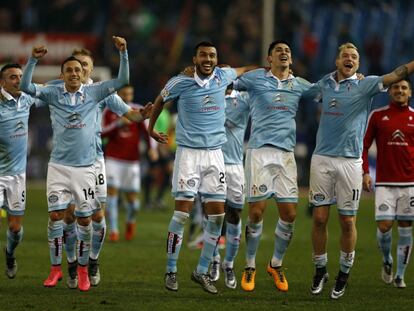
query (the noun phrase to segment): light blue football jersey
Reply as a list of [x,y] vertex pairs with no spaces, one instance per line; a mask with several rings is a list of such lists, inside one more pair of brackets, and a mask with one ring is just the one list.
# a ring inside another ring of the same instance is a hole
[[265,145],[269,145],[289,151],[293,151],[296,143],[296,125],[295,118],[298,108],[299,101],[302,96],[313,84],[301,78],[290,75],[288,79],[281,80],[274,76],[271,71],[260,68],[243,74],[234,84],[234,88],[238,90],[247,90],[250,100],[250,114],[252,122],[251,134],[248,148],[255,149],[259,148]]
[[[131,108],[116,94],[111,94],[99,103],[99,108],[97,109],[96,132],[96,145],[97,159],[104,159],[104,154],[102,146],[102,140],[101,136],[102,128],[102,119],[103,111],[107,108],[119,116],[121,116],[128,112]],[[60,79],[56,80],[48,81],[45,85],[56,85],[63,84],[63,80]],[[93,84],[93,80],[89,79],[90,81],[86,84]]]
[[96,131],[96,145],[97,159],[104,159],[104,152],[103,152],[101,135],[102,129],[102,118],[104,109],[107,108],[111,111],[115,113],[119,116],[121,116],[128,112],[131,108],[116,94],[112,94],[107,97],[99,103],[99,109],[97,110]]
[[338,83],[334,79],[335,72],[327,75],[317,82],[309,91],[318,98],[322,98],[322,108],[315,149],[314,154],[355,158],[361,157],[363,144],[363,139],[371,106],[372,97],[383,90],[383,81],[382,77],[376,76],[368,76],[361,80],[358,80],[355,75]]
[[177,104],[178,112],[178,118],[176,126],[176,141],[177,145],[191,148],[220,148],[226,141],[226,135],[224,126],[225,120],[225,91],[228,85],[232,83],[237,77],[236,70],[229,68],[216,68],[208,80],[204,80],[205,85],[201,86],[194,77],[189,77],[180,74],[170,79],[160,93],[164,101],[174,100]]
[[97,115],[98,103],[105,98],[124,85],[128,83],[129,76],[128,69],[128,57],[126,52],[120,52],[121,61],[118,79],[87,85],[82,85],[80,89],[74,94],[67,92],[63,84],[55,85],[41,86],[31,83],[32,74],[37,60],[31,57],[24,71],[21,83],[21,89],[35,96],[45,102],[49,107],[53,133],[53,142],[50,162],[56,163],[68,166],[86,166],[91,165],[95,162],[97,153],[96,138]]
[[243,164],[243,147],[245,132],[247,127],[249,116],[249,97],[247,92],[241,92],[233,90],[231,94],[225,96],[226,102],[225,116],[226,118],[225,125],[227,142],[223,144],[222,149],[225,164]]
[[26,169],[27,157],[28,127],[28,120],[31,106],[35,103],[35,99],[27,94],[21,93],[20,97],[17,100],[3,89],[1,89],[0,98],[0,176],[7,176],[25,173]]

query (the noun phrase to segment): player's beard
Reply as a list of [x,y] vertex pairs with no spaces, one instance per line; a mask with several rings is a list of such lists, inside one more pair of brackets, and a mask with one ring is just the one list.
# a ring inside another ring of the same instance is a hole
[[217,65],[212,65],[211,70],[211,71],[207,73],[204,71],[203,64],[196,64],[196,66],[197,74],[201,76],[202,77],[207,77],[209,76],[213,73],[216,66]]

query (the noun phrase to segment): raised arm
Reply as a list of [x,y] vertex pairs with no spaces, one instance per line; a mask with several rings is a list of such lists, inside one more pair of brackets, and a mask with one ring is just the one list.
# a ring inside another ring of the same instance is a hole
[[[39,45],[38,46],[34,46],[32,50],[32,54],[27,63],[23,72],[22,81],[21,79],[20,85],[20,89],[24,92],[33,96],[35,96],[36,95],[36,86],[32,81],[32,77],[35,66],[37,63],[37,61],[47,53],[47,50],[45,46]],[[39,88],[41,88],[41,86],[37,86]]]
[[400,81],[400,80],[414,72],[414,60],[410,62],[400,66],[390,73],[383,75],[383,84],[387,86]]
[[158,132],[154,129],[155,124],[164,106],[164,102],[162,96],[160,95],[159,94],[155,100],[151,113],[148,128],[148,132],[150,136],[154,138],[157,142],[161,143],[165,143],[164,144],[168,142],[168,135],[164,133]]

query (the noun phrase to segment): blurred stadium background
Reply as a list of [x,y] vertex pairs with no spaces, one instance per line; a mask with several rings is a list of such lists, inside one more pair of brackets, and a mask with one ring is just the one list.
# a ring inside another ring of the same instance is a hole
[[[16,0],[0,2],[0,63],[13,61],[25,64],[34,43],[45,43],[50,51],[36,70],[36,82],[56,78],[59,73],[59,62],[70,54],[74,47],[86,47],[93,52],[95,60],[95,79],[105,79],[117,72],[118,58],[110,39],[113,33],[127,38],[130,61],[131,82],[136,88],[135,101],[142,104],[153,100],[169,77],[190,64],[194,45],[201,40],[210,40],[218,46],[219,61],[234,66],[249,64],[265,64],[264,57],[268,44],[274,39],[284,39],[291,43],[294,59],[294,73],[313,82],[334,69],[334,60],[338,44],[351,40],[359,47],[361,55],[361,72],[366,75],[371,74],[380,75],[413,58],[414,54],[414,1],[394,0],[339,1],[335,0],[217,0],[213,1],[199,0],[89,0],[62,0],[46,1]],[[47,111],[34,109],[31,116],[30,145],[30,158],[27,175],[29,179],[40,179],[45,177],[49,151],[49,138],[51,133]],[[307,185],[307,166],[314,144],[317,122],[315,106],[303,104],[297,116],[298,142],[297,155],[300,185]],[[383,105],[388,100],[384,94],[375,99],[375,105]]]

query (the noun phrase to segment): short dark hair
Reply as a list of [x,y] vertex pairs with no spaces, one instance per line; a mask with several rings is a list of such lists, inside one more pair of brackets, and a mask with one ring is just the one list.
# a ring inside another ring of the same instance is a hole
[[22,69],[22,66],[20,64],[14,63],[9,63],[5,65],[0,69],[0,77],[1,79],[3,77],[3,73],[7,70],[13,68]]
[[406,81],[408,84],[411,91],[412,89],[412,84],[410,79],[409,76],[406,76],[399,81],[391,84],[390,86],[391,86],[396,83],[403,81]]
[[78,62],[81,66],[83,69],[82,64],[75,56],[71,56],[67,58],[62,62],[61,67],[61,71],[63,74],[63,68],[66,63],[70,61],[74,61]]
[[212,43],[208,41],[203,41],[199,43],[195,46],[194,53],[194,55],[197,55],[198,49],[201,47],[212,47],[216,48],[216,46]]
[[77,48],[73,50],[72,55],[73,56],[81,55],[83,56],[87,56],[91,58],[92,62],[94,61],[92,54],[93,53],[89,50],[85,48]]
[[269,46],[268,51],[268,56],[270,56],[272,52],[272,51],[277,44],[284,44],[288,46],[289,48],[290,46],[290,45],[287,41],[283,40],[277,40],[273,41]]

